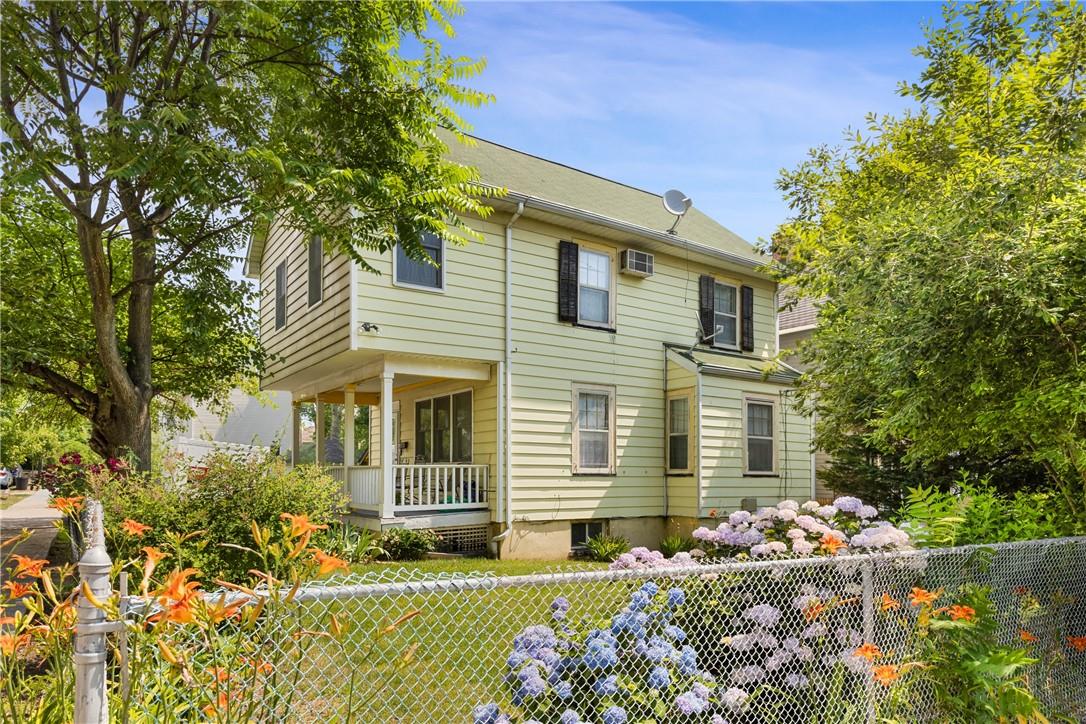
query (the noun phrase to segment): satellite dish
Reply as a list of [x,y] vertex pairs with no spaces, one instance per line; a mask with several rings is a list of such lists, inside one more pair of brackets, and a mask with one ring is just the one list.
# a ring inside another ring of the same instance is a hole
[[675,233],[675,229],[682,218],[692,205],[692,200],[682,192],[675,189],[670,189],[663,195],[662,200],[665,210],[676,217],[668,233]]

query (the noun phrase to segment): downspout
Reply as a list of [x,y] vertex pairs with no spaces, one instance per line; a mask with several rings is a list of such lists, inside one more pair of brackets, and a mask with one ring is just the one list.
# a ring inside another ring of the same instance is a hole
[[512,391],[511,357],[512,351],[512,228],[525,210],[525,201],[519,201],[515,212],[505,226],[504,343],[504,352],[502,365],[504,376],[504,384],[499,383],[499,387],[504,387],[503,412],[498,421],[498,466],[499,470],[498,491],[498,506],[503,512],[504,529],[490,541],[496,543],[509,537],[512,531],[512,505],[511,482],[512,478],[510,434],[511,429]]

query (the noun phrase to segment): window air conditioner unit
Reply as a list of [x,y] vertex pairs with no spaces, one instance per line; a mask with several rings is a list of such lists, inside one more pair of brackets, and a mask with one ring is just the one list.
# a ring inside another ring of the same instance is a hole
[[627,249],[620,252],[620,267],[622,273],[642,277],[648,277],[653,275],[654,269],[654,259],[653,254],[635,249]]

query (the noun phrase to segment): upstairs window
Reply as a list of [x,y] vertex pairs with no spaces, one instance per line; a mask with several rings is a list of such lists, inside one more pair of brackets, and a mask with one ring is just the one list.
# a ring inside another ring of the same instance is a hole
[[594,326],[613,327],[612,308],[612,287],[613,273],[611,255],[583,248],[579,248],[578,263],[578,322]]
[[690,419],[690,405],[688,396],[670,398],[668,402],[668,471],[690,471],[690,437],[689,433]]
[[308,306],[311,307],[321,302],[323,297],[323,278],[324,252],[322,238],[314,235],[310,240],[307,251],[308,255]]
[[614,387],[582,386],[575,386],[573,392],[575,408],[573,436],[573,472],[587,474],[614,474],[615,426]]
[[419,241],[424,253],[432,260],[433,264],[412,259],[407,255],[402,244],[397,244],[394,253],[394,281],[397,285],[434,290],[444,290],[444,241],[433,233],[424,233]]
[[737,339],[738,321],[737,289],[733,285],[716,282],[714,289],[713,325],[714,335],[712,341],[713,345],[734,348],[738,347]]
[[613,332],[616,325],[616,299],[615,254],[606,250],[587,248],[571,241],[563,240],[558,243],[558,320],[584,327],[591,327]]
[[744,399],[745,415],[745,442],[746,474],[772,474],[776,473],[775,403],[769,400],[748,399]]
[[286,262],[284,261],[279,263],[275,270],[275,288],[274,293],[275,327],[276,331],[286,326],[286,303],[287,285]]

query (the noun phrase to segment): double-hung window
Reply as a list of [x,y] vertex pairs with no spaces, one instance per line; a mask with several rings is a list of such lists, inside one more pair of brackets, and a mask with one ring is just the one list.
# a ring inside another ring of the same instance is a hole
[[615,392],[613,387],[575,385],[573,389],[574,412],[573,427],[573,472],[591,474],[615,474]]
[[321,302],[323,297],[323,282],[324,252],[322,238],[314,235],[310,240],[307,251],[308,257],[308,307],[314,306]]
[[462,392],[416,401],[415,412],[416,461],[424,463],[472,462],[472,434],[473,422],[471,389]]
[[275,327],[276,331],[286,326],[287,316],[287,275],[286,262],[284,261],[278,264],[275,269],[274,305]]
[[713,328],[714,334],[712,341],[713,345],[734,348],[738,347],[738,340],[737,288],[733,285],[717,282],[714,287]]
[[592,326],[613,327],[613,267],[611,255],[581,247],[578,254],[578,322]]
[[668,470],[672,472],[690,471],[690,402],[689,397],[684,395],[684,396],[668,398]]
[[444,267],[445,257],[444,241],[433,233],[423,233],[419,242],[424,252],[433,263],[424,260],[418,261],[408,256],[402,243],[397,244],[394,253],[394,281],[396,285],[443,291],[445,287]]
[[749,474],[775,474],[777,459],[775,427],[776,406],[773,401],[764,399],[744,398],[745,463],[745,472]]

